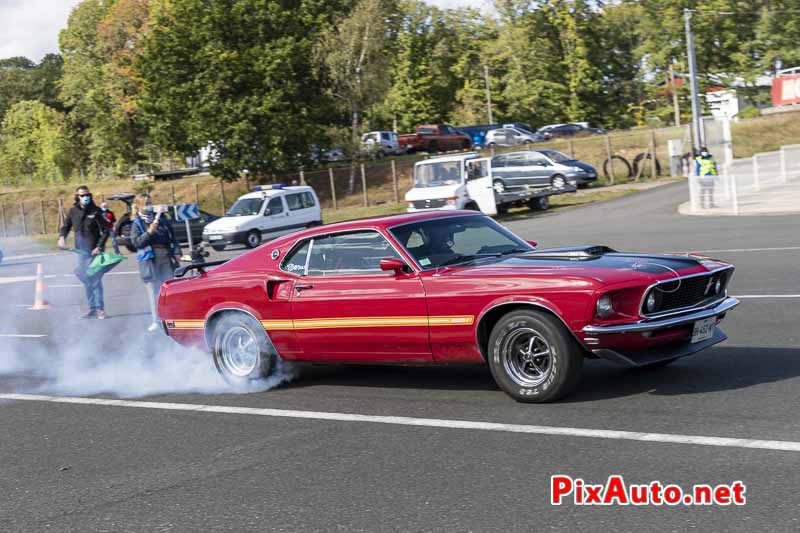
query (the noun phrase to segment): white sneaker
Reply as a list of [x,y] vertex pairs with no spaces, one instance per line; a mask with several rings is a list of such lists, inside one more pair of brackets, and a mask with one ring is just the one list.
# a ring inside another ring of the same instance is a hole
[[160,327],[157,323],[154,322],[148,327],[148,331],[151,332],[157,331]]

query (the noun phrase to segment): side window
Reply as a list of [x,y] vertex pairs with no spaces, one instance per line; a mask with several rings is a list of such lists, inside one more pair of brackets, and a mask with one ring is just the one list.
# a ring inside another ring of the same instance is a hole
[[267,210],[268,214],[273,215],[281,213],[284,211],[283,205],[282,201],[280,197],[277,197],[270,200],[267,206]]
[[472,180],[481,178],[485,177],[489,175],[489,169],[488,160],[471,160],[466,162],[467,166],[467,179]]
[[302,195],[302,202],[303,208],[311,208],[315,206],[316,205],[314,199],[313,195],[309,192],[303,192]]
[[385,132],[383,132],[382,134],[381,132],[382,139],[386,141],[390,141],[391,137],[389,133]]
[[492,159],[492,167],[497,168],[501,168],[506,166],[506,156],[496,156],[496,157]]
[[549,164],[545,158],[541,154],[535,153],[528,153],[526,157],[528,166],[549,166]]
[[332,235],[314,239],[309,258],[307,274],[311,276],[340,276],[344,275],[389,274],[380,269],[380,260],[384,258],[401,258],[382,235],[374,231],[361,231],[350,233]]
[[306,265],[310,243],[310,241],[306,241],[303,245],[291,252],[284,261],[281,267],[285,271],[300,275],[304,275],[305,273]]
[[302,193],[296,193],[294,194],[290,194],[285,196],[289,211],[296,210],[304,208],[303,207]]
[[523,154],[512,154],[507,156],[506,166],[511,167],[518,167],[527,165],[527,157]]

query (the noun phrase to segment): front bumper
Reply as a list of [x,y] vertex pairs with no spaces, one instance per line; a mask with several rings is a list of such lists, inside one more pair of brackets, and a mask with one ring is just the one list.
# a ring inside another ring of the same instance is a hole
[[[595,356],[617,362],[629,366],[643,366],[663,361],[691,355],[725,340],[727,336],[716,326],[712,337],[706,340],[694,343],[690,343],[691,327],[697,321],[715,317],[718,323],[726,313],[736,307],[740,303],[737,299],[729,297],[710,307],[686,314],[625,324],[611,325],[590,325],[583,328],[584,341],[588,346],[599,345],[594,349],[589,348]],[[686,332],[688,329],[688,335],[684,334],[681,341],[650,346],[627,343],[620,341],[629,334],[653,339],[654,344],[661,332],[666,334]],[[620,349],[615,346],[616,342],[608,342],[604,339],[617,339],[625,348]]]
[[572,182],[576,184],[583,184],[592,182],[596,181],[598,176],[596,172],[581,171],[579,172],[575,171],[566,174],[567,181]]
[[202,240],[212,246],[218,246],[234,244],[241,244],[245,243],[247,231],[241,230],[243,231],[227,232],[204,232],[202,236]]

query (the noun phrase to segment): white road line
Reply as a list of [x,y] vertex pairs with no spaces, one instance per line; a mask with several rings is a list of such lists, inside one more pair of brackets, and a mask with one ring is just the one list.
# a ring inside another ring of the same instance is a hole
[[21,282],[34,281],[36,278],[36,276],[18,276],[14,277],[0,277],[0,284],[7,284]]
[[800,250],[800,246],[794,246],[790,247],[777,247],[755,248],[724,249],[708,250],[694,249],[695,252],[710,253],[733,252],[750,252],[773,251],[791,251]]
[[755,299],[790,298],[800,298],[800,294],[757,294],[753,295],[736,295],[733,297],[740,299]]
[[109,406],[176,411],[194,411],[215,413],[331,421],[373,423],[449,429],[459,429],[591,438],[725,447],[800,452],[800,442],[655,433],[563,427],[510,424],[462,420],[454,420],[410,417],[365,415],[344,413],[219,406],[198,404],[169,403],[96,398],[70,397],[24,394],[0,394],[0,400],[39,401],[59,403]]
[[0,338],[40,338],[47,337],[47,335],[39,334],[0,334]]
[[[117,271],[113,271],[108,273],[104,274],[104,278],[105,276],[118,275],[131,275],[135,274],[138,275],[141,273],[138,271],[123,271],[115,272]],[[63,277],[68,278],[75,278],[75,274],[62,274]]]

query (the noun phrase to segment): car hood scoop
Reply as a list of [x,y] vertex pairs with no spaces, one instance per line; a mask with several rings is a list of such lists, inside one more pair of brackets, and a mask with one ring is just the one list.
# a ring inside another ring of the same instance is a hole
[[658,275],[670,272],[677,272],[702,265],[700,259],[691,256],[681,255],[658,255],[627,253],[619,253],[606,246],[598,245],[542,249],[511,256],[495,264],[499,266],[512,267],[565,267],[582,265],[588,267],[621,270],[629,270]]

